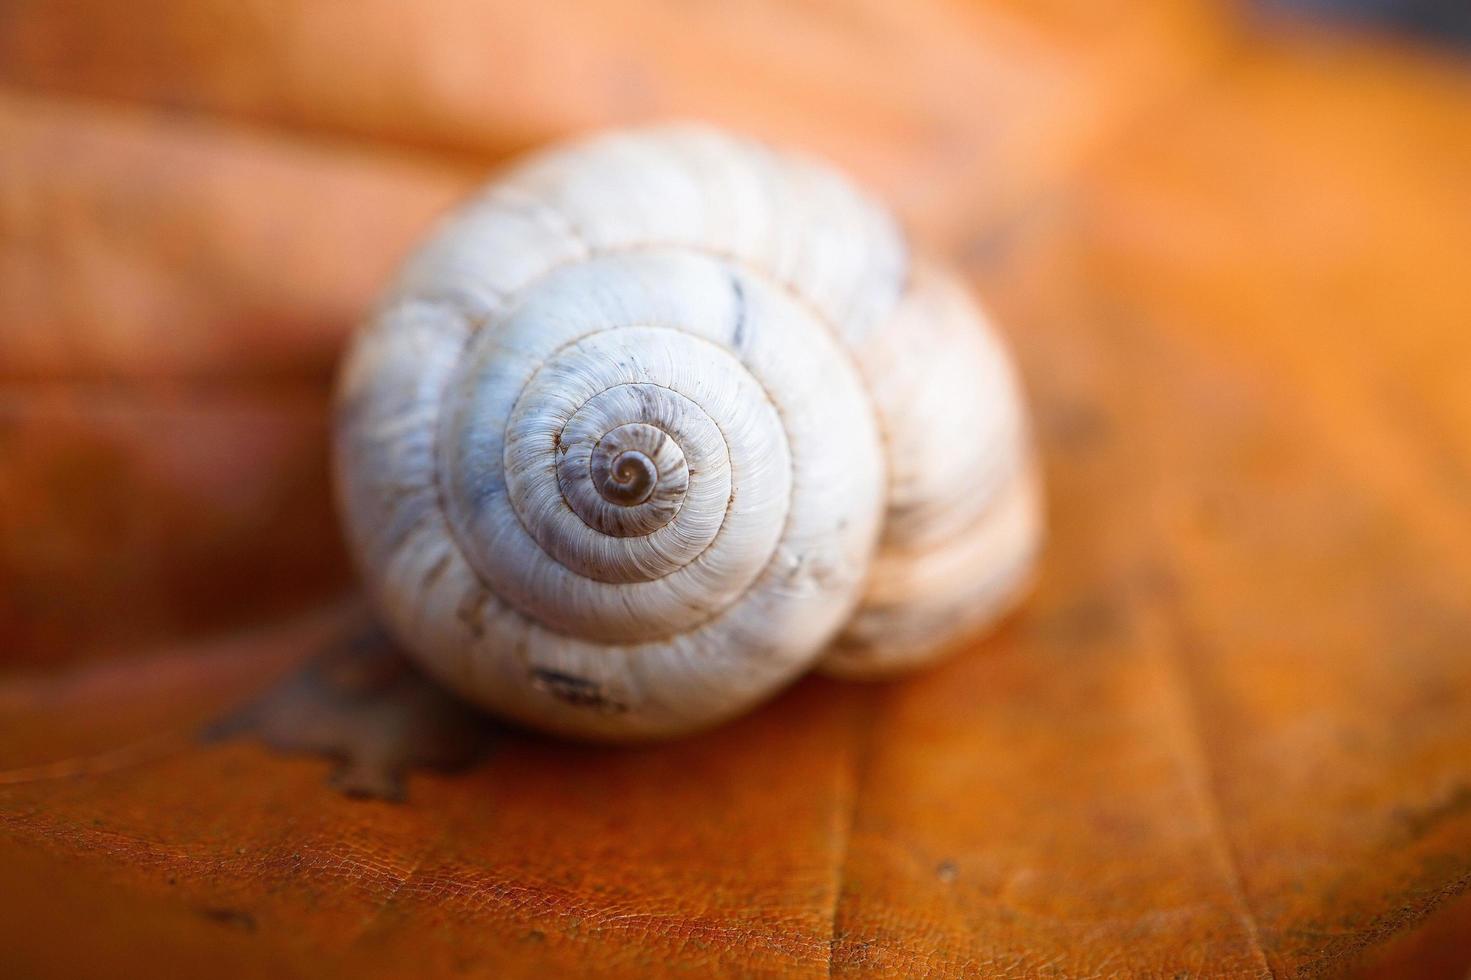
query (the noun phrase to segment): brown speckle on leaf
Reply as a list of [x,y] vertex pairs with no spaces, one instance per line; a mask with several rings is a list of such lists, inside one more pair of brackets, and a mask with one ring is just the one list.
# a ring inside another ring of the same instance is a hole
[[251,913],[237,908],[208,906],[197,909],[199,914],[205,918],[224,926],[252,933],[257,930],[257,921]]

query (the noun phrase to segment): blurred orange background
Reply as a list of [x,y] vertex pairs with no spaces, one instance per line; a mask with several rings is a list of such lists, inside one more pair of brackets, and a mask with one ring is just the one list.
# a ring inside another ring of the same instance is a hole
[[[1373,21],[1205,0],[605,3],[5,0],[0,12],[0,964],[5,975],[615,975],[1466,975],[1471,948],[1471,62],[1464,50]],[[664,118],[702,118],[826,156],[892,203],[920,244],[959,263],[1015,348],[1036,414],[1054,525],[1038,592],[996,638],[919,678],[875,687],[809,679],[754,716],[697,739],[640,750],[588,749],[489,728],[431,690],[365,632],[331,507],[326,444],[333,361],[381,283],[427,225],[506,158],[585,129]]]

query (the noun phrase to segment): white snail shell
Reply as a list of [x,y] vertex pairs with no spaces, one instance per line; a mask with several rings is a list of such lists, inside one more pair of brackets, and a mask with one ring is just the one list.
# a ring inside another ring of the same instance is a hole
[[962,287],[947,273],[913,258],[891,216],[826,167],[706,127],[680,126],[612,133],[536,156],[494,182],[447,221],[410,261],[374,318],[354,338],[340,378],[335,464],[348,538],[371,597],[397,639],[433,674],[461,694],[513,720],[564,734],[613,739],[667,735],[708,725],[747,709],[814,665],[843,676],[879,675],[926,662],[1001,613],[1025,583],[1041,530],[1038,494],[1022,401],[1006,352]]

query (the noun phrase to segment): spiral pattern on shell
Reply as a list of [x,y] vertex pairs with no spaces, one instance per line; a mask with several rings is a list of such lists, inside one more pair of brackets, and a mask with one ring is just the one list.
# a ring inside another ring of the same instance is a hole
[[[1018,398],[1005,357],[948,278],[913,264],[893,220],[828,169],[705,128],[673,127],[610,135],[542,155],[495,182],[442,227],[410,262],[373,321],[356,336],[340,378],[336,473],[350,541],[374,601],[401,642],[447,684],[508,717],[563,733],[612,738],[667,734],[712,723],[742,710],[805,670],[849,623],[828,664],[841,673],[871,673],[933,653],[937,620],[950,630],[986,597],[943,589],[935,608],[911,612],[902,592],[937,571],[909,546],[926,538],[986,545],[992,603],[1013,591],[1036,539],[1035,505]],[[896,454],[928,448],[914,410],[926,373],[945,379],[944,344],[960,352],[959,386],[986,385],[983,425],[968,421],[972,452],[954,476],[970,484],[961,496],[893,463]],[[917,361],[906,340],[934,347]]]

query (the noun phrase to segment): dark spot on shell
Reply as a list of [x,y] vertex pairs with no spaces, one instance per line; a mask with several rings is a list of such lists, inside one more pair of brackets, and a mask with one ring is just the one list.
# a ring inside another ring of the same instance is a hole
[[579,707],[591,708],[606,713],[615,714],[627,712],[628,706],[612,698],[596,683],[587,679],[548,668],[533,668],[531,675],[535,687],[566,703]]
[[731,345],[738,350],[742,348],[745,340],[747,324],[747,304],[743,285],[738,274],[731,272],[730,277],[733,296],[733,323]]

